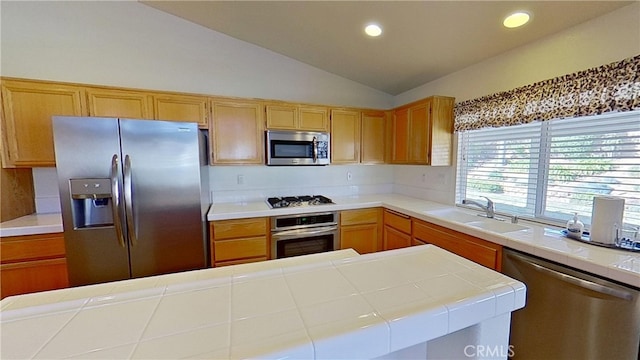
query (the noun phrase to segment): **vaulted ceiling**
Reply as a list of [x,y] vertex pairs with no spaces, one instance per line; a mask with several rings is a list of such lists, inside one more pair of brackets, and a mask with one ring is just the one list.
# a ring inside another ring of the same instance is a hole
[[[217,31],[390,94],[396,95],[476,63],[628,5],[634,1],[141,1],[147,5]],[[515,10],[525,10],[532,15],[531,22],[519,28],[509,29],[502,26],[502,19]],[[374,38],[366,36],[362,30],[370,21],[380,24],[384,31],[381,36]]]

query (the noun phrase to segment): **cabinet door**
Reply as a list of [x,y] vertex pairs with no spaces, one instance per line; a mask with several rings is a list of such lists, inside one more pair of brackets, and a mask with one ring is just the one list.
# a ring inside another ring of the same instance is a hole
[[129,118],[144,119],[153,119],[153,113],[151,96],[146,93],[132,91],[111,89],[99,89],[89,88],[87,91],[89,107],[89,114],[92,116]]
[[55,160],[51,117],[56,115],[65,116],[81,116],[86,115],[86,107],[83,88],[67,85],[11,80],[2,80],[2,96],[4,112],[3,121],[3,166],[23,166],[27,167],[46,166],[55,166]]
[[231,102],[214,100],[212,107],[212,125],[209,129],[213,164],[264,164],[264,127],[262,115],[262,106],[256,102]]
[[400,248],[407,247],[411,246],[411,235],[404,233],[393,228],[389,226],[384,226],[384,242],[383,249],[388,250]]
[[0,273],[1,295],[2,298],[9,296],[36,292],[41,291],[65,288],[69,286],[68,281],[66,258],[57,258],[55,259],[49,259],[6,264],[0,265]]
[[454,99],[447,97],[433,97],[431,107],[431,146],[430,165],[435,166],[450,166],[452,161],[453,151],[452,145],[453,143],[453,136],[454,118],[453,113]]
[[429,164],[430,132],[429,115],[430,107],[430,103],[425,103],[409,108],[409,131],[410,135],[409,148],[409,163],[416,164]]
[[409,143],[410,139],[409,134],[410,129],[409,124],[409,112],[408,107],[404,109],[400,109],[394,112],[392,123],[392,136],[391,163],[407,163],[409,160]]
[[356,111],[336,110],[332,110],[331,115],[331,162],[336,164],[357,163],[360,161],[360,113]]
[[341,226],[340,235],[341,249],[346,249],[351,248],[355,250],[360,254],[370,253],[378,251],[378,241],[379,235],[378,224],[366,224],[362,225]]
[[153,100],[155,119],[162,120],[176,121],[197,122],[200,128],[208,128],[207,104],[208,100],[206,97],[194,96],[170,95],[154,95]]
[[466,258],[479,264],[500,272],[502,263],[502,246],[459,232],[433,224],[418,220],[414,220],[413,227],[413,232],[414,240],[432,244]]
[[316,107],[301,106],[299,109],[299,128],[302,130],[316,131],[320,131],[324,132],[329,131],[328,110],[322,107]]
[[266,105],[265,109],[266,115],[267,129],[282,129],[293,130],[297,129],[299,125],[298,120],[298,111],[296,105]]
[[363,113],[362,117],[361,156],[361,163],[384,163],[385,159],[385,113]]

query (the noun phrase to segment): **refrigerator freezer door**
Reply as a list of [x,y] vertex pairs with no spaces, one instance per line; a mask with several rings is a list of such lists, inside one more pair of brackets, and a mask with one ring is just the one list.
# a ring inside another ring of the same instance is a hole
[[[107,118],[53,117],[56,162],[62,213],[67,262],[70,285],[75,286],[130,278],[128,250],[123,241],[122,237],[118,237],[113,221],[119,217],[105,211],[116,203],[117,193],[122,182],[121,172],[117,168],[112,171],[112,161],[121,162],[118,123],[117,119]],[[87,190],[87,196],[72,196],[70,189],[73,184],[74,192],[79,193],[78,186],[96,187],[94,200],[89,196],[92,191]],[[90,214],[102,213],[100,217],[107,221],[92,221]],[[115,207],[116,215],[124,215],[122,207]],[[112,185],[111,189],[104,187],[108,183]]]
[[127,230],[129,234],[130,257],[132,277],[136,277],[202,268],[206,267],[205,239],[203,233],[200,196],[200,157],[198,139],[199,133],[196,124],[174,122],[120,119],[120,125],[122,152],[124,159],[124,192]]

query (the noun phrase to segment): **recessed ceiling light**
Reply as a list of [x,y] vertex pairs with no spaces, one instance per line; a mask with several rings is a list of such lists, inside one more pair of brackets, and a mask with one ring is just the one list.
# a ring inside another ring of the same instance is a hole
[[375,24],[370,24],[365,27],[365,33],[370,36],[372,37],[376,37],[380,35],[381,35],[382,31],[381,27],[379,25]]
[[508,28],[514,28],[519,27],[525,24],[529,21],[530,17],[529,13],[523,12],[515,12],[506,17],[503,22],[503,25]]

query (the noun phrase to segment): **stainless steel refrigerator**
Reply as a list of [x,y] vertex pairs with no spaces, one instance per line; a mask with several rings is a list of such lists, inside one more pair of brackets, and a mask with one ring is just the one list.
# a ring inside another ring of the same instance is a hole
[[98,283],[203,268],[207,266],[207,237],[206,212],[209,204],[205,133],[199,130],[195,123],[91,117],[53,117],[54,142],[69,278],[71,286]]

